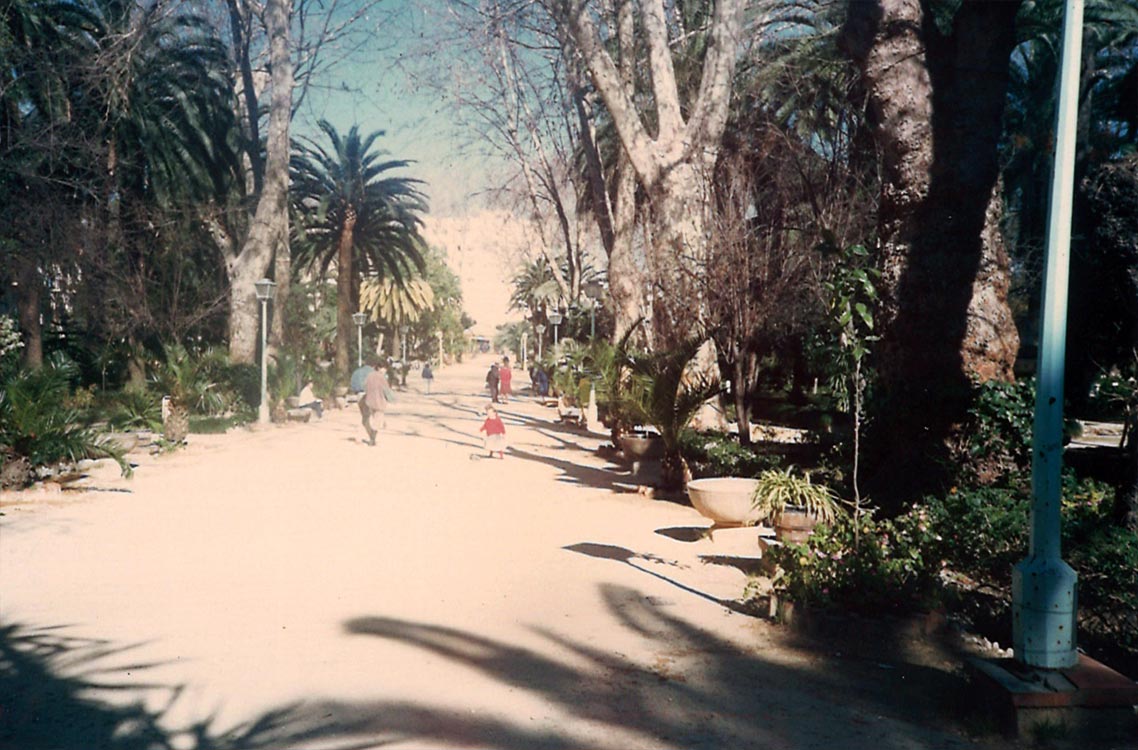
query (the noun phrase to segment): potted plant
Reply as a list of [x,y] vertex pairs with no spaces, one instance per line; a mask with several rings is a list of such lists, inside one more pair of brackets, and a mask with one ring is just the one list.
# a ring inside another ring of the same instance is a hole
[[620,401],[626,413],[637,422],[653,425],[659,433],[663,446],[661,469],[662,483],[666,489],[682,488],[689,472],[680,448],[680,435],[704,403],[720,392],[720,384],[688,371],[687,365],[699,349],[706,337],[695,336],[669,350],[648,354],[627,354],[627,365],[630,375],[620,394]]
[[779,540],[801,543],[808,538],[818,523],[830,523],[840,514],[844,514],[845,510],[837,496],[828,486],[812,482],[809,473],[797,476],[789,466],[785,471],[774,469],[761,472],[752,494],[752,504],[759,520],[770,519]]

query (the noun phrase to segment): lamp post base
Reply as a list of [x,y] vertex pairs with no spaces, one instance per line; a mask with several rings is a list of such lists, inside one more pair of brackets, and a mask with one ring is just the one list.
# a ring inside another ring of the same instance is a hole
[[1076,645],[1076,596],[1077,576],[1074,570],[1059,557],[1032,556],[1014,566],[1012,583],[1013,603],[1013,646],[1016,659],[1025,665],[1048,669],[1058,669],[1074,666],[1078,660]]
[[268,404],[263,404],[260,405],[258,412],[258,424],[270,424],[270,413]]

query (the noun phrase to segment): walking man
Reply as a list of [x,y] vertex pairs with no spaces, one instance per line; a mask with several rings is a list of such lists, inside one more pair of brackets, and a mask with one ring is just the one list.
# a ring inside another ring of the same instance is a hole
[[367,433],[370,446],[375,446],[378,430],[383,428],[385,419],[389,388],[378,358],[373,356],[370,361],[373,369],[367,376],[364,385],[364,390],[359,402],[363,426]]

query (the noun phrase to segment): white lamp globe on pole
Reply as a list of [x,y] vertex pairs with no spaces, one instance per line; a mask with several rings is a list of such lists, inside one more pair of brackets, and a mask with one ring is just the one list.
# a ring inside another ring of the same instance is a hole
[[270,420],[267,392],[267,306],[276,284],[266,277],[254,283],[257,298],[261,304],[261,395],[257,421],[261,424],[267,424]]
[[546,326],[542,324],[536,324],[534,328],[537,335],[537,342],[538,346],[537,351],[537,356],[540,361],[542,355],[543,334],[546,330]]

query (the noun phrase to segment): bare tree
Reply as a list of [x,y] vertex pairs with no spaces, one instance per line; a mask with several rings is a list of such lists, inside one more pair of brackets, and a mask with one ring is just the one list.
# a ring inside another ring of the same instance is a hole
[[646,48],[652,111],[638,106],[638,93],[626,70],[614,59],[605,40],[617,39],[622,54],[628,48],[620,43],[634,28],[633,0],[617,1],[615,18],[586,0],[564,0],[550,3],[551,12],[572,41],[609,114],[625,152],[648,200],[651,259],[657,282],[664,290],[664,297],[674,297],[683,276],[681,268],[684,259],[701,259],[705,252],[711,173],[727,120],[732,78],[738,51],[743,5],[742,0],[725,0],[715,3],[706,28],[694,30],[707,38],[698,88],[683,101],[672,50],[675,35],[688,32],[670,23],[662,0],[644,0],[639,3],[639,30]]

